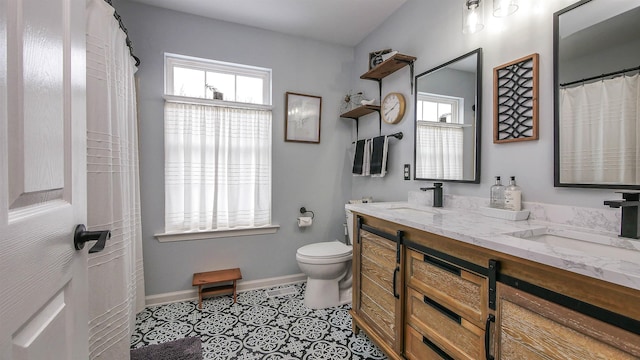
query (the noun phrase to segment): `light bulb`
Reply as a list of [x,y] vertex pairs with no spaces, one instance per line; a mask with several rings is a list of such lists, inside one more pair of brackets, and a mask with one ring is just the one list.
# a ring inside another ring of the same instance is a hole
[[478,32],[484,28],[483,19],[483,4],[482,0],[465,0],[463,4],[463,34],[472,34]]
[[510,15],[517,11],[519,7],[518,4],[518,0],[493,0],[493,15],[496,17],[505,17]]

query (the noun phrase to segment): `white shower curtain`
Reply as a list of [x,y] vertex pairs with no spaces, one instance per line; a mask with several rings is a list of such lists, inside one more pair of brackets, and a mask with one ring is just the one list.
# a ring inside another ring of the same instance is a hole
[[103,251],[89,255],[88,263],[89,275],[89,350],[91,359],[129,359],[130,336],[135,325],[135,314],[144,308],[144,293],[139,191],[138,160],[138,144],[135,85],[134,75],[136,68],[125,43],[125,35],[113,17],[114,9],[102,0],[90,0],[87,9],[87,205],[88,216],[87,225],[89,230],[110,229],[112,236]]
[[560,177],[562,182],[573,183],[612,184],[610,183],[636,184],[640,181],[640,77],[638,74],[631,76],[621,76],[575,87],[560,89],[560,116],[562,120],[560,128]]

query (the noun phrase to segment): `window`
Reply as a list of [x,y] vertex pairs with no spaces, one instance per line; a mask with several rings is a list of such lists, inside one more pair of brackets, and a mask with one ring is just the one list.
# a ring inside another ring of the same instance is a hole
[[276,232],[271,223],[271,87],[271,70],[170,54],[165,54],[165,234],[156,235],[162,241],[183,240],[162,238],[177,233],[208,233],[201,238],[214,237],[209,232],[220,232],[227,236],[239,235],[239,229],[247,233],[247,229],[264,228],[272,229],[259,233]]
[[424,93],[418,93],[417,120],[420,121],[426,121],[457,124],[462,123],[459,109],[463,109],[464,98],[450,97]]
[[253,104],[271,105],[271,70],[267,69],[183,56],[171,54],[165,54],[165,94],[186,97]]
[[464,112],[463,108],[464,98],[452,97],[426,93],[418,93],[417,99],[416,128],[416,169],[418,169],[417,178],[428,179],[440,179],[459,180],[463,179],[463,166]]

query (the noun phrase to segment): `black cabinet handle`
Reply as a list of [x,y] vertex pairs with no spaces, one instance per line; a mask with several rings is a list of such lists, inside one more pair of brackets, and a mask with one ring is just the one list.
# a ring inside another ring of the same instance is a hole
[[90,248],[89,253],[94,253],[99,252],[103,250],[106,244],[106,240],[110,238],[111,234],[109,230],[101,231],[86,231],[86,228],[84,224],[80,224],[76,226],[74,236],[74,246],[76,250],[80,250],[84,248],[84,244],[89,241],[93,241],[97,240],[96,244]]
[[396,291],[397,279],[397,275],[399,272],[401,267],[397,266],[394,271],[393,276],[393,296],[397,299],[401,298],[400,297],[400,296]]
[[491,322],[495,322],[495,317],[493,314],[489,314],[486,322],[485,329],[485,354],[486,360],[494,360],[494,355],[493,357],[490,353],[490,336]]
[[457,276],[461,276],[461,271],[462,270],[457,267],[447,263],[443,261],[426,254],[424,254],[423,257],[423,261],[441,269],[453,274]]
[[454,358],[453,358],[447,354],[435,344],[425,337],[423,335],[423,343],[427,346],[444,360],[454,360]]
[[454,321],[459,324],[461,324],[462,317],[454,312],[441,305],[435,301],[426,296],[423,296],[423,302],[441,313],[450,319]]

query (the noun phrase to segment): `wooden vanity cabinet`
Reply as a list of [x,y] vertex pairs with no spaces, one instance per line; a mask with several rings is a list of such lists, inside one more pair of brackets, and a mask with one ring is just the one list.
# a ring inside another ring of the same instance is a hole
[[378,228],[373,225],[366,224],[358,217],[357,239],[354,245],[353,269],[354,279],[353,284],[354,288],[351,314],[353,321],[353,329],[356,333],[361,329],[392,358],[401,359],[400,355],[402,351],[402,308],[401,295],[402,291],[401,254],[401,241],[402,233],[385,227]]
[[391,359],[520,360],[543,360],[640,359],[640,291],[419,230],[366,215],[359,215],[360,221],[386,234],[400,234],[398,243],[360,228],[359,242],[354,244],[354,285],[352,311],[354,330],[362,329]]
[[521,290],[499,283],[497,287],[498,293],[495,335],[496,359],[509,360],[519,360],[523,359],[534,360],[561,360],[574,359],[585,360],[608,359],[623,360],[640,359],[640,336],[616,327]]

